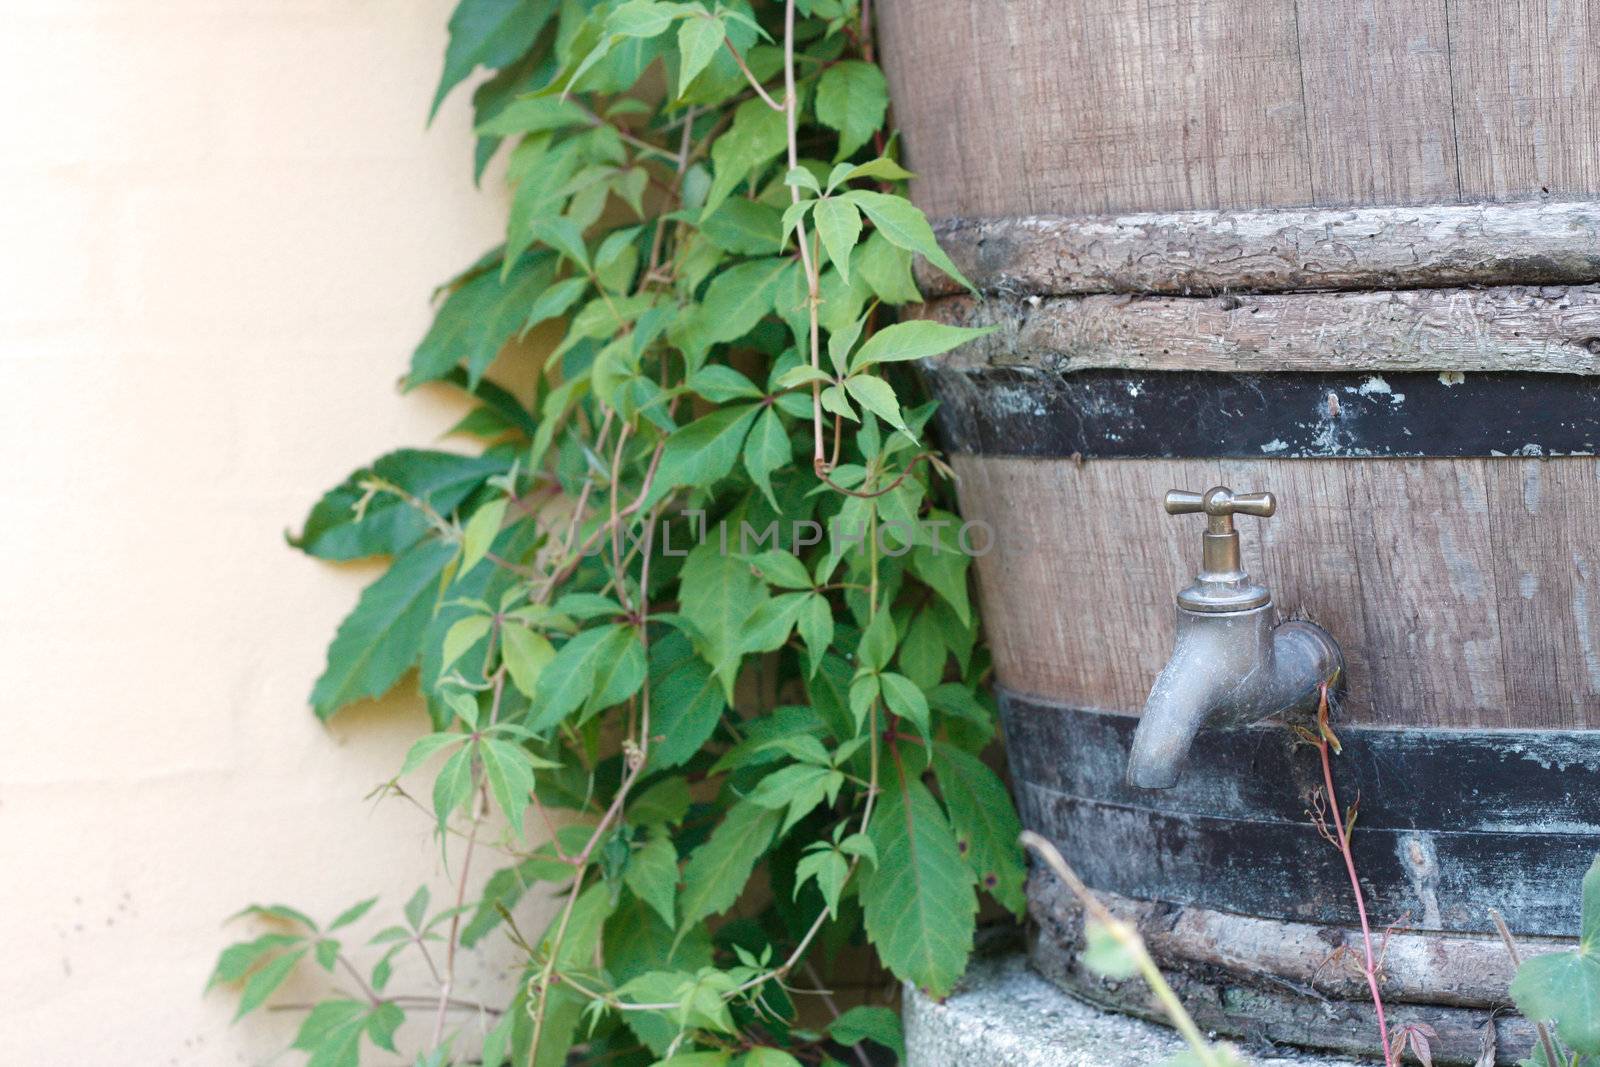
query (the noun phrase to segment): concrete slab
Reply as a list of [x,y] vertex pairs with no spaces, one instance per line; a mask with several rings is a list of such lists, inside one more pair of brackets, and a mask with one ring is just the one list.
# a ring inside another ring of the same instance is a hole
[[[1156,1067],[1185,1049],[1182,1041],[1171,1029],[1119,1014],[1105,1012],[1071,997],[1030,970],[1021,952],[974,959],[962,984],[941,1004],[908,988],[903,1002],[909,1067]],[[1256,1067],[1372,1067],[1374,1062],[1279,1051],[1266,1058],[1246,1056]]]

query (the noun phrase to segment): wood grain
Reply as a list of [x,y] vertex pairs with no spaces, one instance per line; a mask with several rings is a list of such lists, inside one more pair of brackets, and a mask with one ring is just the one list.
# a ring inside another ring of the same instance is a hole
[[[1170,910],[1129,902],[1117,905],[1139,926],[1175,992],[1202,1028],[1256,1042],[1283,1042],[1371,1056],[1378,1053],[1376,1019],[1369,999],[1328,996],[1319,988],[1342,963],[1334,959],[1312,983],[1277,975],[1274,965],[1290,962],[1275,958],[1259,969],[1242,973],[1205,959],[1190,959],[1190,947],[1174,952],[1173,937],[1162,929],[1171,919]],[[1085,944],[1082,908],[1046,875],[1035,875],[1028,884],[1030,914],[1038,926],[1028,954],[1035,969],[1070,992],[1099,1005],[1160,1021],[1165,1016],[1142,980],[1108,980],[1089,971],[1080,960]],[[1468,1065],[1478,1061],[1488,1026],[1495,1041],[1494,1064],[1514,1065],[1529,1054],[1535,1037],[1532,1025],[1520,1016],[1479,1007],[1416,1003],[1397,997],[1386,1012],[1391,1030],[1412,1023],[1425,1023],[1438,1035],[1430,1042],[1435,1063]],[[1229,922],[1224,928],[1230,936],[1250,935],[1282,944],[1286,932],[1299,933],[1293,925],[1265,922],[1261,931],[1242,930]],[[1450,954],[1451,963],[1489,954],[1486,949],[1455,954],[1464,947],[1430,938],[1427,947]],[[1317,953],[1314,944],[1303,945],[1307,958]],[[1332,957],[1333,946],[1323,944],[1323,958]],[[1483,978],[1501,972],[1491,965]],[[1395,967],[1406,969],[1408,964],[1395,959]],[[1177,922],[1187,921],[1181,910]]]
[[1600,114],[1600,29],[1592,3],[1535,3],[1528,0],[1449,0],[1454,108],[1461,172],[1460,195],[1466,198],[1508,198],[1543,192],[1557,197],[1591,195],[1600,190],[1600,135],[1595,118]]
[[1449,68],[1450,53],[1445,0],[1417,0],[1399,5],[1388,0],[1318,0],[1296,4],[1298,59],[1303,85],[1313,202],[1331,204],[1386,204],[1427,202],[1453,199],[1458,193]]
[[878,7],[883,57],[909,159],[919,176],[912,195],[932,217],[1418,203],[1539,196],[1586,197],[1600,193],[1600,39],[1592,4],[1433,0],[1408,5],[1369,0],[1168,0],[1160,4],[1106,5],[1083,0],[1015,0],[1001,5],[953,0],[884,0]]
[[[1360,929],[1262,919],[1192,906],[1171,907],[1098,891],[1094,894],[1118,917],[1138,928],[1155,960],[1164,966],[1211,966],[1246,980],[1265,972],[1332,998],[1363,1001],[1369,994],[1359,967]],[[1386,1002],[1425,1003],[1478,1008],[1509,1008],[1507,989],[1516,971],[1498,937],[1457,934],[1423,934],[1402,930],[1391,935],[1382,976],[1382,991]],[[1081,906],[1045,868],[1036,868],[1028,882],[1030,911],[1036,922],[1072,927]],[[1518,943],[1525,959],[1571,948],[1571,940],[1528,938]]]
[[[1115,292],[1190,295],[1224,292],[1420,288],[1463,285],[1578,284],[1600,281],[1600,202],[1535,200],[1518,202],[1328,209],[1277,209],[945,220],[936,232],[942,246],[979,289],[1013,298]],[[965,292],[954,280],[918,259],[918,282],[929,296]]]
[[[1582,728],[1592,724],[1600,681],[1600,556],[1589,533],[1600,510],[1600,463],[1592,459],[1308,460],[1041,460],[954,455],[963,516],[988,523],[999,533],[993,551],[977,560],[978,585],[999,681],[1011,689],[1082,707],[1137,713],[1172,647],[1174,595],[1198,565],[1199,527],[1162,513],[1158,504],[1165,490],[1227,484],[1241,491],[1272,490],[1282,502],[1275,518],[1242,524],[1246,566],[1272,590],[1280,612],[1320,623],[1340,641],[1351,666],[1346,711],[1353,721],[1382,725]],[[1541,514],[1536,534],[1518,530],[1512,517],[1500,522],[1488,487],[1537,468],[1542,499],[1565,498],[1569,508]],[[1503,603],[1504,582],[1549,590],[1551,614]],[[1568,549],[1520,553],[1525,536],[1545,536]],[[1512,557],[1522,561],[1515,573],[1504,570]]]
[[[1020,0],[1004,4],[976,4],[951,0],[897,0],[877,7],[883,58],[911,166],[922,176],[912,185],[917,202],[934,216],[1026,214],[1037,211],[1089,212],[1309,203],[1311,197],[1293,0],[1172,0],[1158,5]],[[977,167],[993,172],[989,181],[973,181]]]
[[1481,371],[1539,371],[1575,374],[1600,374],[1600,286],[1541,287],[1502,286],[1489,289],[1425,289],[1367,292],[1303,293],[1201,297],[1098,295],[1007,300],[948,297],[917,306],[914,314],[952,324],[999,328],[948,357],[950,365],[1021,365],[1061,372],[1092,368],[1252,371]]

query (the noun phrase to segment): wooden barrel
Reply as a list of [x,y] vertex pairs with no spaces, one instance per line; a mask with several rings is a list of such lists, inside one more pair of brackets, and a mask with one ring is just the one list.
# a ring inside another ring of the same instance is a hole
[[[1488,1036],[1503,1064],[1527,1055],[1531,1027],[1504,1009],[1512,970],[1489,916],[1497,908],[1529,953],[1559,946],[1578,929],[1578,885],[1600,838],[1600,420],[1600,3],[1445,0],[1429,4],[1224,0],[1109,5],[1088,0],[884,0],[878,14],[881,45],[919,201],[982,300],[927,272],[928,317],[1001,327],[982,341],[924,366],[966,517],[993,525],[995,545],[976,565],[1020,808],[1027,824],[1053,838],[1087,881],[1140,924],[1203,1026],[1247,1037],[1370,1053],[1377,1030],[1359,973],[1355,907],[1340,856],[1313,829],[1308,799],[1322,779],[1316,754],[1276,726],[1201,735],[1178,787],[1148,792],[1123,783],[1130,734],[1174,638],[1173,595],[1199,567],[1197,520],[1162,514],[1163,492],[1220,485],[1278,494],[1276,517],[1240,520],[1246,565],[1284,615],[1318,622],[1342,644],[1348,667],[1334,779],[1344,800],[1361,799],[1353,848],[1374,923],[1392,932],[1383,976],[1393,1024],[1430,1023],[1436,1061],[1473,1063]],[[1152,1014],[1140,983],[1106,983],[1077,964],[1081,919],[1045,875],[1030,883],[1036,967],[1099,1003]]]

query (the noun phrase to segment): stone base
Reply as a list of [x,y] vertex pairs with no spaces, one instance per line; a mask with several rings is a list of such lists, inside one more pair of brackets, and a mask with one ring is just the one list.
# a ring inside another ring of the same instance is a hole
[[[909,1067],[1156,1067],[1185,1049],[1182,1040],[1170,1029],[1123,1015],[1103,1011],[1069,996],[1030,970],[1022,952],[974,959],[958,989],[941,1004],[908,987],[903,1002]],[[1277,1051],[1268,1057],[1248,1057],[1258,1067],[1373,1067],[1373,1062]]]

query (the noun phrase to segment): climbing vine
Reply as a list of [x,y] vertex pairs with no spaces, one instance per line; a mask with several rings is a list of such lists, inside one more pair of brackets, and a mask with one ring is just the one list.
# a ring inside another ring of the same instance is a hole
[[[929,415],[905,363],[949,350],[980,332],[892,315],[917,299],[913,255],[965,283],[904,191],[866,0],[689,3],[660,0],[463,0],[455,11],[435,111],[475,70],[476,174],[503,152],[513,194],[504,242],[444,286],[433,325],[412,355],[406,389],[442,382],[475,401],[454,432],[480,442],[473,452],[397,449],[356,472],[316,503],[293,545],[319,560],[389,559],[337,632],[310,700],[319,717],[393,689],[414,669],[434,723],[381,793],[426,810],[455,881],[448,900],[393,886],[324,923],[285,905],[248,909],[265,931],[224,951],[212,981],[240,988],[239,1015],[264,1007],[296,969],[324,970],[329,994],[308,1007],[295,1044],[315,1066],[357,1064],[366,1048],[393,1050],[403,1025],[420,1063],[795,1064],[900,1047],[898,1018],[882,1005],[837,1012],[819,977],[841,947],[866,942],[893,975],[941,996],[951,989],[971,952],[980,888],[1014,914],[1023,906],[1019,826],[1004,785],[979,757],[996,732],[968,584],[969,554],[984,547],[951,512],[947,471],[926,440]],[[505,938],[521,959],[513,995],[487,1004],[461,993],[464,956]],[[825,1027],[802,1026],[796,1002],[812,994],[833,1009]],[[393,921],[359,942],[349,931],[402,899]],[[419,990],[391,984],[403,960],[431,976]],[[537,370],[531,396],[508,387],[518,363]]]

